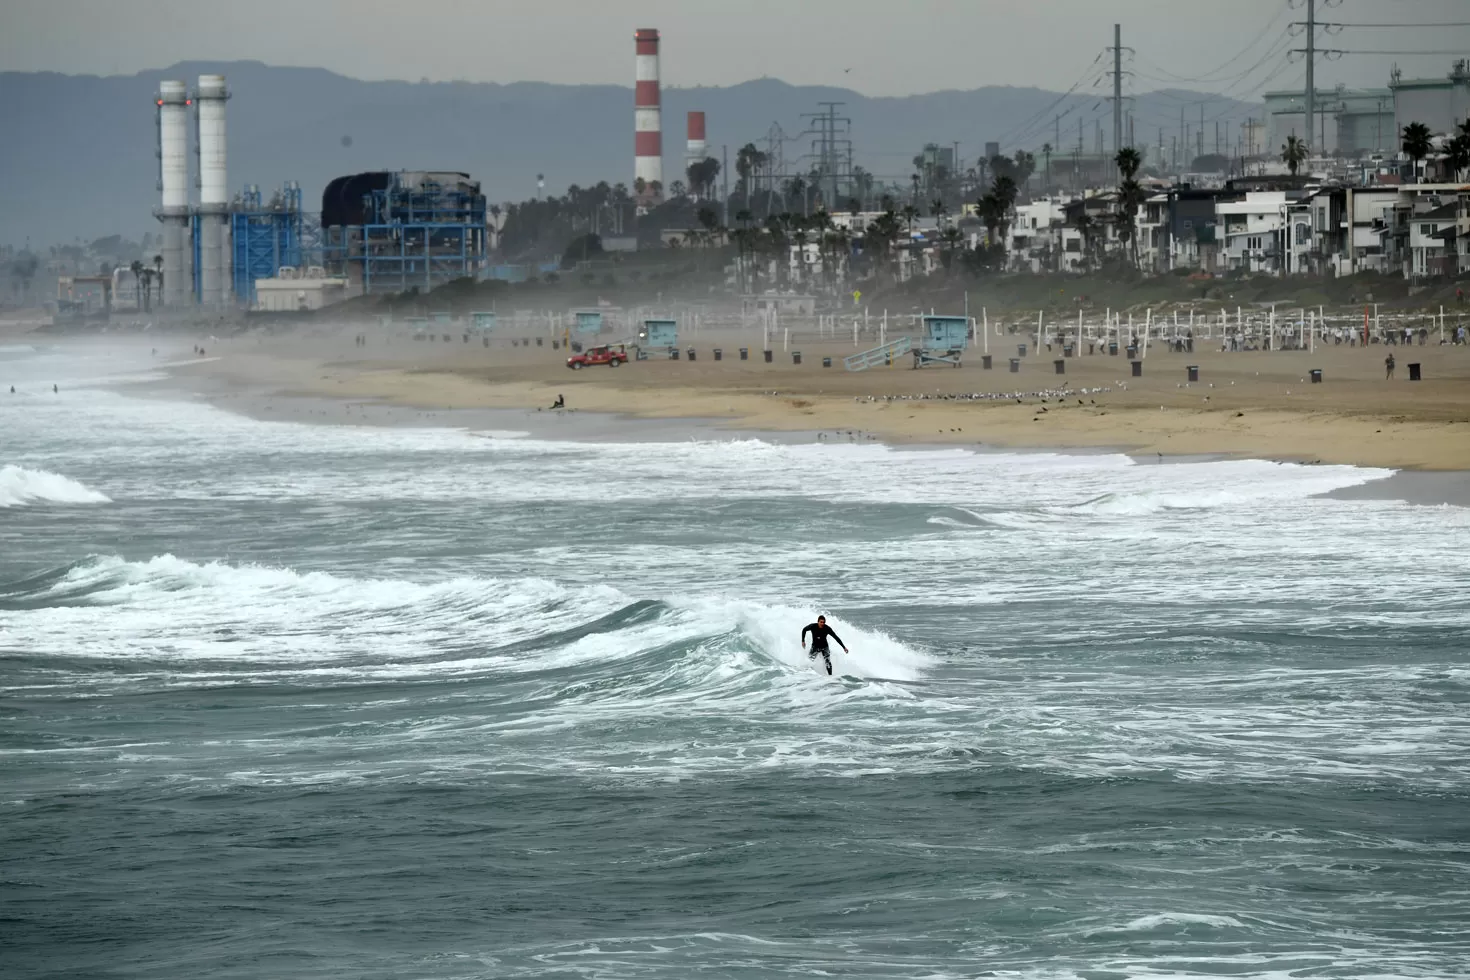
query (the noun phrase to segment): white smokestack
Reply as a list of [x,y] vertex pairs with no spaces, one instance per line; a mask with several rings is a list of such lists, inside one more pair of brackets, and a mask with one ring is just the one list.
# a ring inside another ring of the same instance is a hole
[[229,208],[227,185],[225,103],[229,96],[223,75],[200,75],[196,94],[199,149],[201,299],[205,307],[218,308],[225,304],[228,292],[225,276],[225,239],[224,228]]
[[188,163],[188,108],[190,103],[184,81],[161,81],[156,98],[159,142],[161,207],[156,215],[163,225],[161,255],[163,259],[162,299],[165,306],[180,307],[186,305],[191,289],[191,261],[185,242],[189,219]]

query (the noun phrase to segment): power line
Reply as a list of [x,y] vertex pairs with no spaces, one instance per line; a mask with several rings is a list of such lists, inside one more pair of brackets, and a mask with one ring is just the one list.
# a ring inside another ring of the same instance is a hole
[[[1199,76],[1194,77],[1177,75],[1156,64],[1152,66],[1177,81],[1197,83],[1222,81],[1226,78],[1214,78],[1217,74],[1247,56],[1269,33],[1287,13],[1289,8],[1283,6],[1277,13],[1247,45],[1225,62]],[[1273,47],[1279,42],[1279,38],[1269,46]],[[1145,59],[1144,64],[1152,64]],[[1154,79],[1160,81],[1167,81],[1167,79]]]
[[1326,28],[1399,28],[1405,29],[1424,28],[1470,27],[1470,22],[1437,22],[1415,23],[1355,23],[1319,22],[1318,26]]
[[1397,50],[1355,50],[1333,49],[1318,49],[1318,53],[1324,56],[1337,57],[1348,55],[1383,55],[1414,56],[1418,55],[1431,56],[1441,56],[1463,54],[1462,50],[1450,49],[1435,50],[1423,49]]
[[1003,146],[1011,142],[1016,133],[1034,125],[1036,121],[1052,113],[1053,110],[1078,89],[1091,73],[1093,69],[1101,60],[1105,52],[1100,51],[1079,79],[1066,91],[1059,96],[1043,109],[1011,129],[997,141]]

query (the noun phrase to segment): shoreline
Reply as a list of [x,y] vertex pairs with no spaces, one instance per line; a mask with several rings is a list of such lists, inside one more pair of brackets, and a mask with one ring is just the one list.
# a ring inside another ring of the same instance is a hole
[[[647,413],[578,408],[556,411],[515,403],[541,386],[508,389],[437,371],[417,372],[340,363],[311,362],[309,368],[323,384],[303,385],[300,376],[285,384],[268,381],[246,372],[220,370],[229,358],[170,366],[168,379],[131,386],[147,394],[185,394],[231,412],[266,421],[398,427],[451,427],[492,437],[577,441],[658,442],[757,439],[778,444],[880,444],[898,450],[962,449],[976,453],[1056,453],[1068,455],[1125,454],[1138,463],[1178,464],[1229,459],[1257,459],[1308,466],[1319,461],[1243,452],[1142,452],[1115,445],[1019,445],[981,439],[931,439],[916,435],[894,439],[873,430],[827,430],[791,425],[761,426],[744,415]],[[1470,507],[1470,470],[1384,467],[1361,463],[1333,464],[1395,470],[1391,475],[1322,495],[1330,499],[1398,501],[1414,505]],[[457,385],[475,385],[488,404],[463,404],[463,397],[407,399],[402,391],[384,398],[377,385],[385,375],[399,382],[442,382],[449,377]],[[953,406],[960,403],[941,401],[902,404]],[[306,362],[296,362],[298,376]]]

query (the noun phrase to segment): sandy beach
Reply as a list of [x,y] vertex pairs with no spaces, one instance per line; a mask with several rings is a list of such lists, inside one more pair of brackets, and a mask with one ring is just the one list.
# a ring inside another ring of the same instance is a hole
[[[851,341],[799,337],[769,365],[760,360],[760,332],[712,332],[693,339],[696,361],[656,359],[574,371],[565,366],[566,350],[496,338],[489,344],[415,340],[407,332],[371,333],[365,347],[355,346],[355,330],[317,328],[288,335],[248,335],[212,341],[198,364],[177,369],[184,380],[209,397],[241,399],[248,391],[391,405],[431,412],[472,409],[545,410],[562,394],[569,409],[644,419],[698,419],[736,430],[820,433],[823,439],[1050,448],[1111,448],[1142,455],[1221,455],[1424,470],[1470,470],[1470,348],[1445,345],[1369,347],[1327,346],[1307,351],[1222,352],[1199,343],[1193,353],[1174,353],[1161,345],[1150,346],[1140,378],[1131,377],[1127,357],[1100,353],[1063,359],[1065,375],[1054,373],[1062,352],[1028,351],[1015,374],[1007,369],[1023,337],[990,344],[995,370],[983,370],[979,351],[968,351],[961,367],[910,368],[910,360],[861,372],[844,371],[841,359],[855,351]],[[1397,361],[1395,379],[1386,381],[1384,359],[1391,352]],[[1423,381],[1409,381],[1409,363],[1420,363]],[[1309,383],[1312,369],[1323,371],[1322,384]],[[750,348],[751,360],[738,360],[738,347]],[[1188,366],[1198,367],[1198,382],[1188,382]],[[792,363],[799,341],[803,364]]]

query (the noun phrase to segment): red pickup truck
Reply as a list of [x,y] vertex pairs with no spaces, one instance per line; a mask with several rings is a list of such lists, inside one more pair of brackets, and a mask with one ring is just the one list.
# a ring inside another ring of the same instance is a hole
[[607,365],[615,368],[620,364],[628,361],[628,354],[620,347],[597,346],[567,358],[567,366],[572,369],[578,370],[586,366]]

